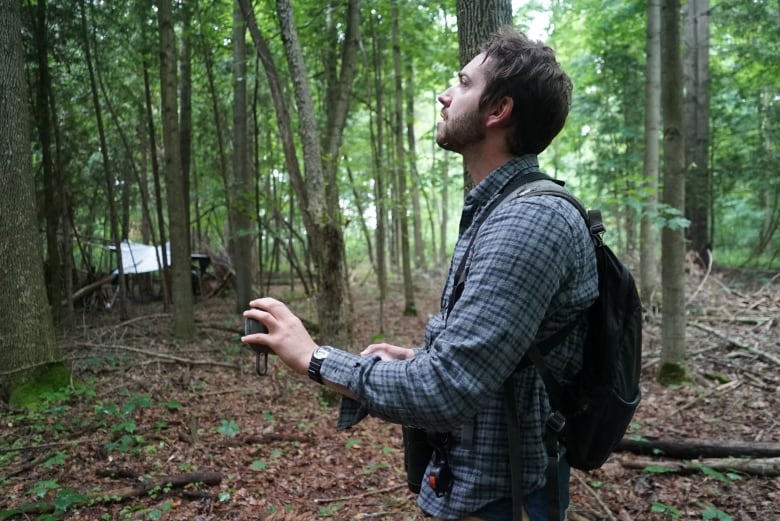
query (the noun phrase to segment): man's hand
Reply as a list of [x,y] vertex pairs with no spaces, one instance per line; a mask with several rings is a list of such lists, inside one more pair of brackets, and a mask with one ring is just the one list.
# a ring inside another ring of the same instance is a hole
[[244,311],[243,316],[260,321],[268,328],[268,333],[258,333],[241,337],[242,342],[249,343],[263,344],[271,348],[280,359],[295,372],[306,375],[312,354],[318,347],[309,334],[298,317],[283,303],[273,298],[260,298],[250,302],[250,309]]
[[379,356],[382,361],[403,360],[414,358],[415,354],[413,349],[392,345],[384,343],[370,345],[360,353],[363,356],[374,355]]

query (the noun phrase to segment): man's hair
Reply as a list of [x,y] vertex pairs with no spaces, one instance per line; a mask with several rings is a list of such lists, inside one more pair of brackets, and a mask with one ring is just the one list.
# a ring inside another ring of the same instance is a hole
[[546,148],[563,127],[568,114],[571,101],[572,83],[557,61],[553,50],[541,42],[531,40],[523,33],[506,26],[491,37],[481,48],[489,65],[486,69],[487,83],[478,106],[483,110],[504,97],[510,97],[514,103],[511,119],[512,128],[507,137],[508,147],[513,154],[540,153]]

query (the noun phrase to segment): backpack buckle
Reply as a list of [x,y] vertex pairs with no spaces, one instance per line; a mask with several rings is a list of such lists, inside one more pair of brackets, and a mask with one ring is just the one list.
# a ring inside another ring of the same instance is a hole
[[546,424],[547,428],[554,432],[559,433],[562,431],[566,424],[566,419],[564,415],[559,411],[553,411],[548,418]]

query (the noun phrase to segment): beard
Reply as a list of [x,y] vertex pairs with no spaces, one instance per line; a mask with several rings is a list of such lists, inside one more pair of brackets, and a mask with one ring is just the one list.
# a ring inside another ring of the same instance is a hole
[[439,121],[437,128],[436,141],[439,146],[444,149],[456,152],[460,152],[466,147],[482,140],[485,136],[484,124],[482,120],[482,116],[479,110],[476,109],[460,115]]

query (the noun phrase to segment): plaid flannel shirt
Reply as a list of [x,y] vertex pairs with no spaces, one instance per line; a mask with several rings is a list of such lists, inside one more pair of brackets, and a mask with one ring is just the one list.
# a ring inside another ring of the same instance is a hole
[[[466,516],[492,501],[512,496],[502,384],[511,377],[514,381],[522,439],[523,468],[521,477],[524,495],[543,485],[547,460],[543,443],[544,426],[550,410],[544,385],[533,365],[515,370],[533,339],[549,335],[581,316],[580,324],[545,358],[558,379],[574,373],[581,365],[581,349],[587,327],[583,312],[598,294],[594,247],[581,215],[570,203],[556,196],[509,197],[494,209],[479,229],[467,266],[469,271],[463,292],[447,317],[447,306],[453,286],[454,271],[477,229],[473,224],[488,203],[516,176],[539,170],[535,154],[513,159],[492,172],[467,195],[461,221],[459,235],[442,299],[442,310],[427,322],[424,345],[416,351],[414,359],[403,361],[382,361],[376,356],[362,357],[336,349],[323,363],[321,373],[324,379],[346,386],[357,398],[342,400],[338,429],[349,428],[368,414],[387,420],[437,432],[451,432],[454,443],[448,457],[455,480],[451,492],[440,498],[424,482],[417,504],[428,514],[445,519]],[[462,433],[473,432],[473,444],[463,439]]]

